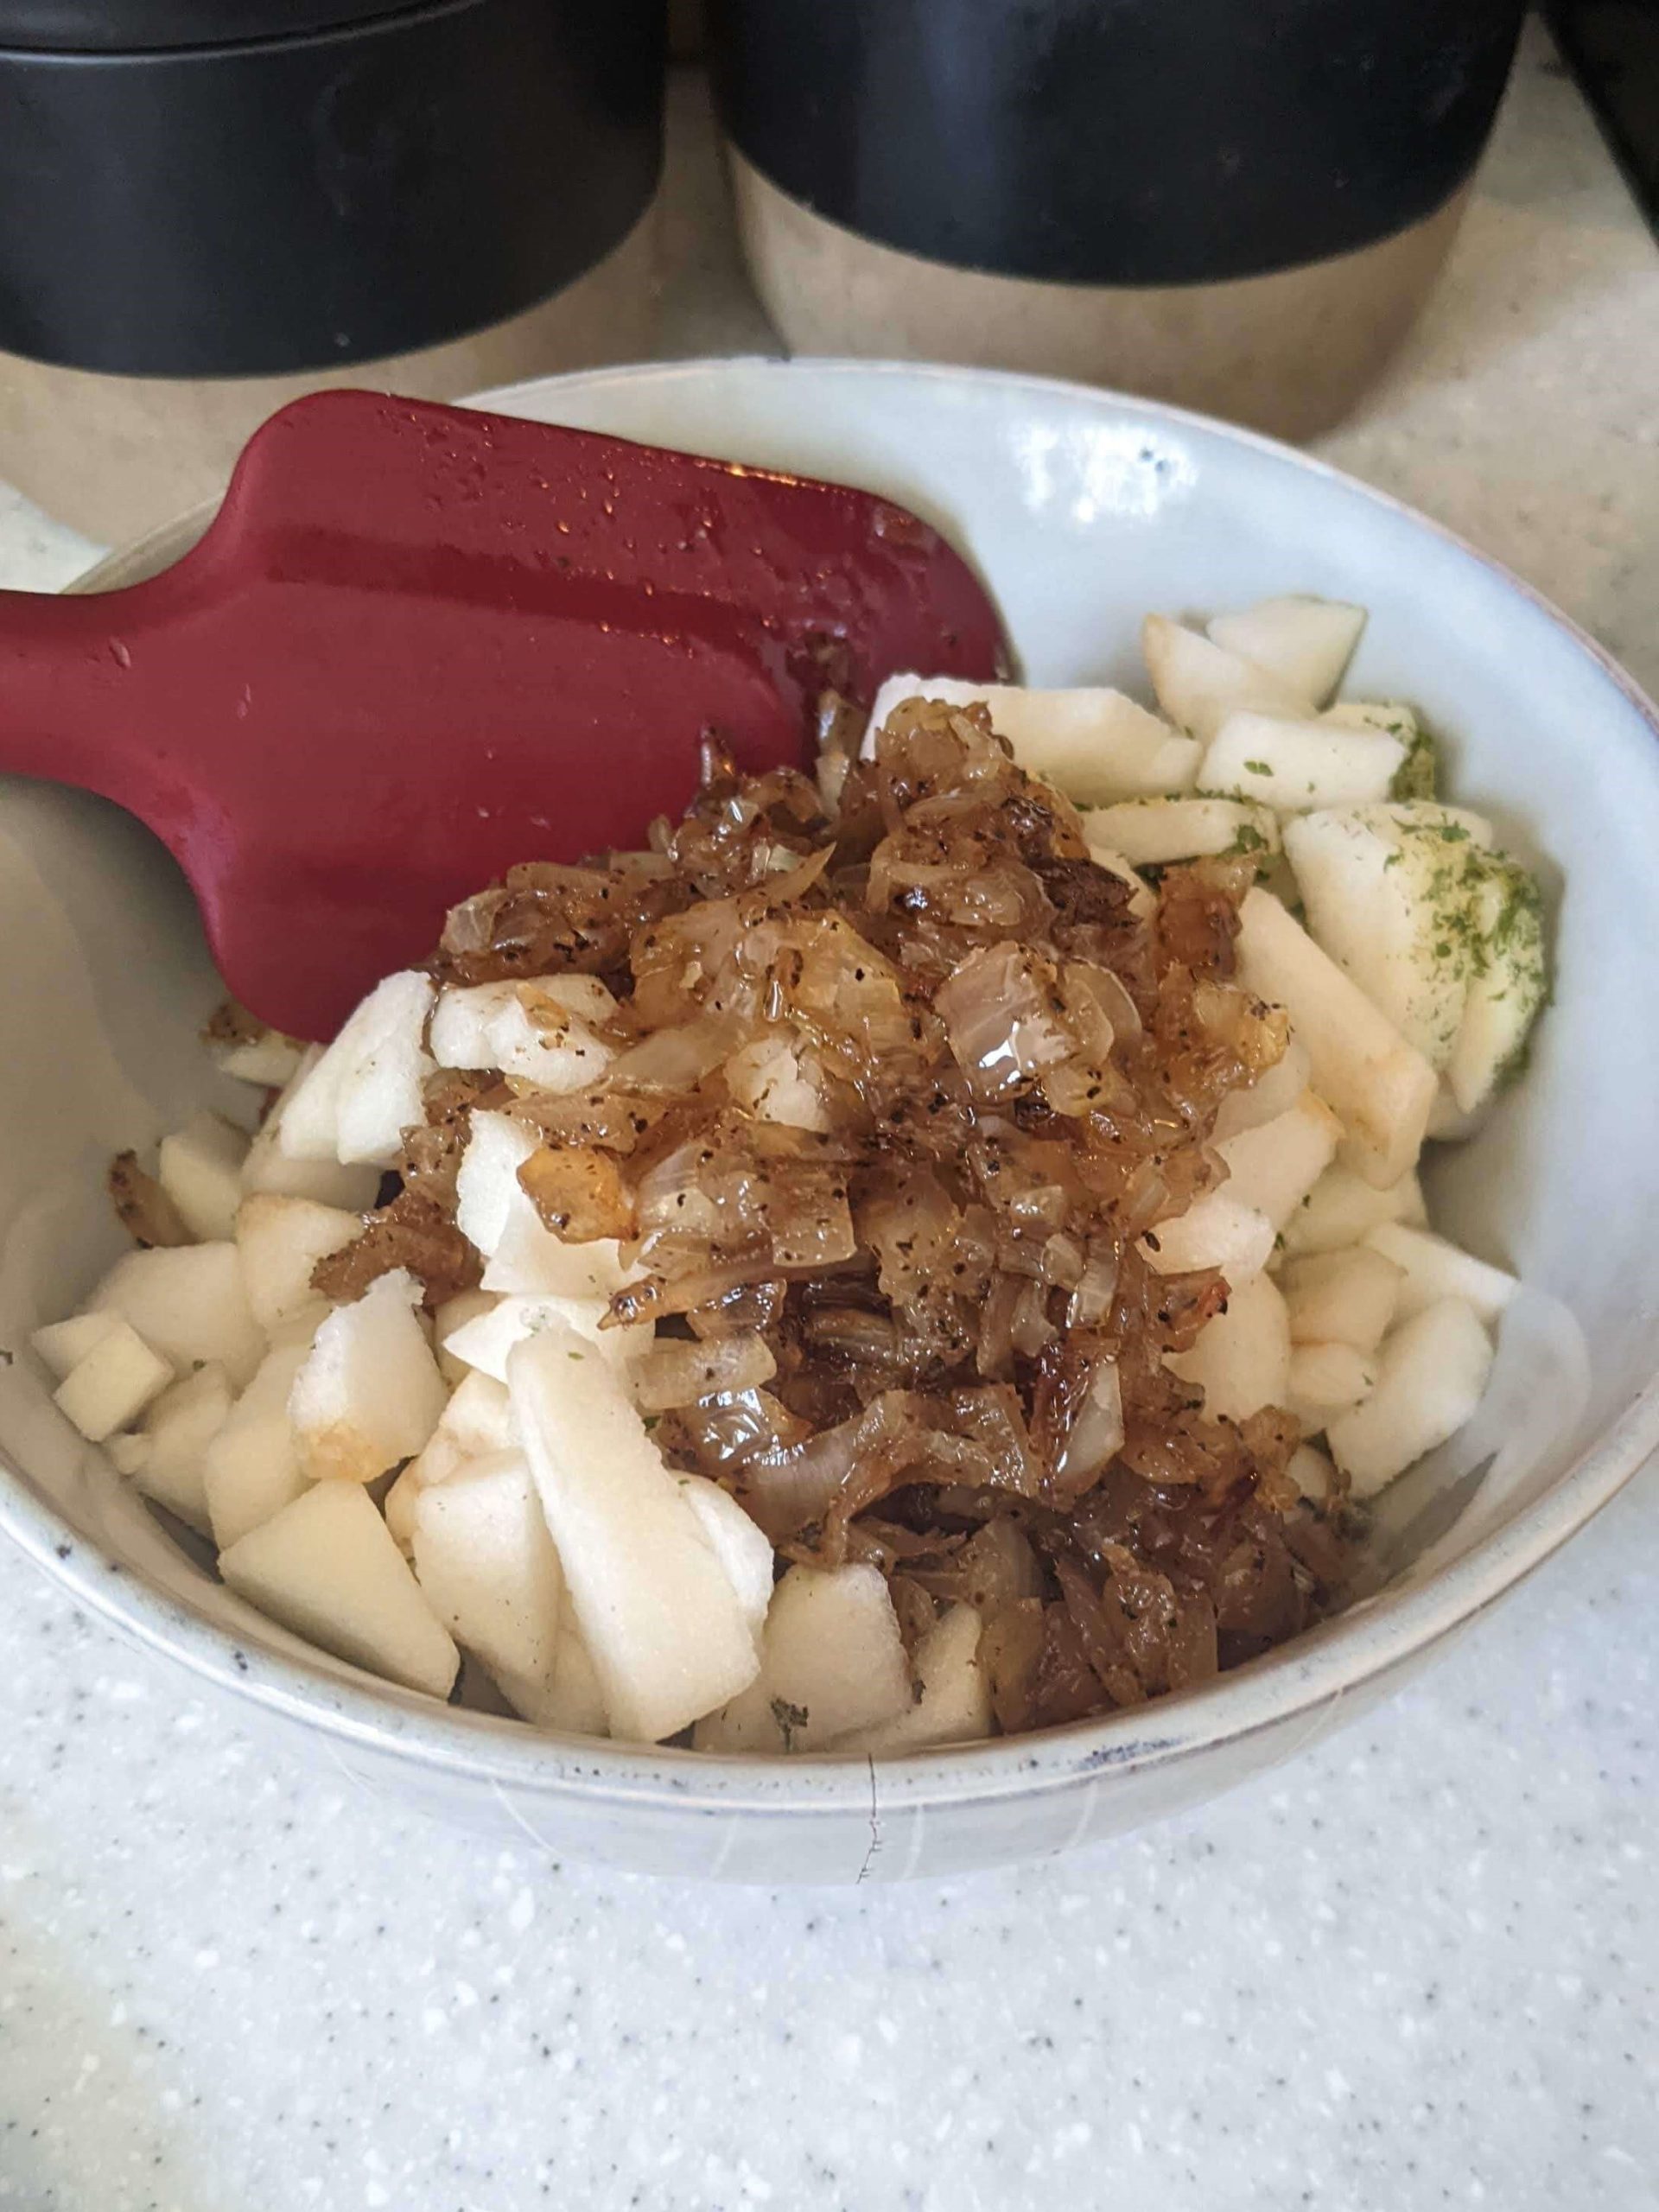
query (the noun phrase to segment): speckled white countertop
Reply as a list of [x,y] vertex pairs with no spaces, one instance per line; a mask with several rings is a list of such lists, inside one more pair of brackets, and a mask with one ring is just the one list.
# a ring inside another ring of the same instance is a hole
[[[1415,1688],[1328,1746],[1207,1809],[1119,1846],[948,1888],[766,1894],[615,1879],[454,1835],[252,1749],[227,1709],[198,1704],[182,1678],[76,1617],[15,1556],[0,1556],[0,2205],[38,2212],[289,2212],[364,2206],[419,2212],[781,2207],[821,2212],[1016,2212],[1024,2206],[1398,2212],[1482,2203],[1498,2212],[1636,2212],[1659,2204],[1659,1477],[1649,1469],[1575,1545]],[[1325,450],[1506,557],[1659,685],[1659,257],[1558,66],[1530,41],[1446,287],[1385,387]],[[682,86],[666,324],[675,353],[766,346],[769,338],[715,216],[707,134]],[[48,586],[75,572],[87,550],[0,493],[0,582]]]

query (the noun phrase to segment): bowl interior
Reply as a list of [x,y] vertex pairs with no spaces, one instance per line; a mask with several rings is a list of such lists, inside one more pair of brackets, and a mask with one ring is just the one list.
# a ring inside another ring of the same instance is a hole
[[[1659,938],[1659,755],[1649,710],[1583,640],[1502,571],[1389,503],[1281,448],[1171,411],[1039,380],[906,367],[757,362],[691,364],[569,378],[492,397],[511,411],[868,485],[916,506],[971,553],[998,596],[1031,680],[1057,683],[1106,680],[1143,690],[1135,637],[1147,610],[1205,612],[1279,591],[1311,591],[1363,604],[1371,615],[1346,692],[1413,700],[1446,740],[1452,795],[1497,816],[1505,840],[1542,867],[1554,911],[1558,985],[1527,1077],[1471,1144],[1446,1150],[1430,1169],[1436,1222],[1522,1274],[1528,1291],[1505,1322],[1495,1388],[1472,1432],[1390,1493],[1383,1522],[1395,1584],[1320,1639],[1326,1693],[1399,1656],[1399,1638],[1432,1632],[1402,1601],[1432,1573],[1481,1560],[1458,1602],[1468,1611],[1531,1566],[1629,1471],[1652,1435],[1648,1387],[1659,1363],[1659,1303],[1650,1247],[1659,1161],[1647,1137],[1659,1064],[1659,973],[1645,952]],[[10,781],[0,789],[0,1447],[25,1490],[50,1503],[72,1533],[252,1645],[300,1656],[184,1554],[57,1414],[26,1340],[29,1327],[66,1313],[121,1245],[100,1190],[111,1152],[150,1141],[199,1103],[234,1104],[195,1047],[195,1033],[219,996],[187,890],[168,859],[139,827],[101,801]],[[105,565],[96,581],[114,585],[165,564],[200,522]],[[1592,1482],[1560,1504],[1586,1447],[1618,1428]],[[308,1680],[352,1674],[305,1654]],[[1395,1619],[1393,1649],[1374,1631],[1377,1618]]]

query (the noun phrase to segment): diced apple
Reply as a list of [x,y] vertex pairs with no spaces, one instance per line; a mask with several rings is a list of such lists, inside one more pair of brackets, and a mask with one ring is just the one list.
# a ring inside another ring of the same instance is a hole
[[446,1339],[449,1355],[467,1367],[503,1382],[506,1378],[508,1357],[516,1344],[554,1320],[575,1330],[619,1370],[625,1370],[653,1342],[654,1331],[649,1322],[613,1328],[604,1325],[609,1307],[606,1299],[521,1296],[496,1298],[488,1311],[463,1324]]
[[386,978],[363,1001],[289,1098],[282,1116],[278,1142],[289,1158],[390,1166],[396,1163],[404,1128],[424,1122],[423,1083],[435,1065],[423,1041],[435,990],[429,976],[406,970]]
[[457,1389],[470,1370],[467,1363],[448,1351],[448,1338],[469,1323],[493,1311],[499,1302],[496,1294],[477,1289],[460,1292],[438,1306],[433,1318],[434,1344],[440,1371],[450,1389]]
[[1494,1325],[1519,1287],[1514,1275],[1482,1261],[1447,1240],[1421,1228],[1385,1223],[1367,1232],[1366,1245],[1402,1270],[1393,1315],[1395,1325],[1444,1299],[1459,1299],[1471,1306],[1484,1325]]
[[118,1432],[104,1440],[104,1451],[118,1474],[129,1478],[135,1478],[148,1459],[150,1446],[148,1438],[138,1433]]
[[1375,731],[1346,729],[1319,721],[1287,719],[1244,710],[1230,715],[1222,724],[1199,766],[1200,787],[1268,805],[1292,817],[1309,810],[1349,807],[1386,798],[1406,753],[1400,741]]
[[1386,1338],[1380,1352],[1376,1384],[1363,1402],[1329,1422],[1325,1439],[1337,1465],[1348,1476],[1354,1496],[1363,1498],[1374,1495],[1463,1427],[1480,1404],[1494,1359],[1491,1344],[1475,1310],[1461,1300],[1450,1297],[1421,1310]]
[[1306,1091],[1280,1116],[1223,1141],[1215,1147],[1229,1166],[1229,1179],[1218,1194],[1266,1217],[1276,1235],[1334,1160],[1342,1129],[1335,1115],[1310,1090]]
[[553,1319],[511,1352],[507,1370],[514,1415],[566,1578],[573,1611],[604,1690],[611,1733],[645,1743],[659,1740],[731,1699],[756,1676],[759,1662],[743,1604],[675,1475],[665,1465],[607,1360],[567,1324]]
[[1325,1504],[1334,1497],[1336,1488],[1336,1471],[1328,1455],[1313,1445],[1302,1443],[1293,1454],[1287,1471],[1304,1500],[1317,1505]]
[[181,1247],[136,1251],[121,1257],[96,1288],[89,1303],[92,1311],[116,1313],[129,1323],[147,1343],[180,1370],[213,1361],[223,1365],[236,1388],[247,1382],[264,1354],[264,1339],[247,1303],[236,1245],[228,1241]]
[[1322,1433],[1332,1418],[1360,1402],[1376,1385],[1377,1370],[1375,1363],[1348,1344],[1328,1343],[1293,1345],[1290,1359],[1286,1402],[1301,1426],[1304,1436]]
[[1294,1256],[1335,1252],[1363,1242],[1370,1230],[1389,1220],[1420,1224],[1427,1218],[1421,1188],[1414,1171],[1390,1187],[1380,1189],[1339,1162],[1328,1169],[1287,1223],[1282,1233],[1287,1253]]
[[1447,1064],[1446,1078],[1459,1109],[1465,1116],[1478,1114],[1520,1063],[1529,1029],[1548,994],[1548,969],[1538,886],[1518,864],[1496,855],[1473,906],[1472,923],[1480,952],[1469,986],[1461,1024]]
[[206,1242],[229,1239],[241,1198],[241,1171],[250,1146],[247,1135],[218,1115],[202,1111],[181,1130],[161,1140],[156,1178],[194,1237]]
[[874,1729],[908,1712],[915,1700],[910,1669],[885,1580],[876,1568],[859,1563],[825,1572],[794,1565],[776,1586],[766,1625],[760,1675],[744,1695],[699,1724],[693,1746],[710,1752],[817,1751],[856,1730]]
[[305,1085],[322,1057],[322,1047],[308,1049],[294,1077],[254,1138],[242,1168],[244,1193],[269,1193],[300,1197],[353,1212],[363,1212],[376,1203],[380,1180],[379,1169],[365,1165],[342,1166],[335,1159],[296,1159],[283,1150],[281,1141],[283,1123],[291,1101]]
[[[1286,844],[1303,897],[1309,934],[1438,1071],[1446,1065],[1459,1033],[1478,950],[1472,917],[1474,899],[1489,861],[1461,823],[1410,820],[1404,808],[1363,807],[1317,811],[1286,825]],[[1447,810],[1423,809],[1424,816],[1444,816]]]
[[1337,690],[1366,623],[1366,611],[1357,606],[1299,594],[1268,598],[1247,609],[1217,616],[1208,624],[1208,636],[1219,646],[1272,672],[1313,707],[1323,706]]
[[1434,1071],[1270,894],[1254,887],[1243,902],[1237,950],[1240,974],[1249,989],[1287,1010],[1294,1033],[1308,1052],[1313,1088],[1340,1118],[1354,1150],[1353,1166],[1380,1190],[1397,1182],[1416,1162],[1436,1089]]
[[448,1398],[416,1311],[423,1293],[410,1271],[398,1268],[378,1278],[357,1301],[334,1309],[320,1325],[312,1349],[292,1388],[289,1408],[302,1465],[309,1478],[368,1483],[426,1446],[444,1411]]
[[1264,1407],[1286,1403],[1291,1352],[1287,1318],[1282,1296],[1270,1277],[1262,1273],[1239,1285],[1231,1285],[1227,1306],[1204,1327],[1190,1351],[1171,1357],[1166,1363],[1174,1373],[1203,1390],[1205,1412],[1211,1417],[1242,1421]]
[[901,674],[885,680],[874,702],[864,751],[873,753],[874,738],[895,708],[915,696],[954,705],[986,704],[996,732],[1007,739],[1020,767],[1051,782],[1080,805],[1103,804],[1124,798],[1190,790],[1199,748],[1126,695],[1107,687],[1056,690],[976,683],[964,679]]
[[872,1755],[897,1755],[936,1745],[984,1739],[995,1732],[988,1675],[978,1661],[982,1624],[973,1605],[959,1603],[951,1606],[918,1643],[914,1656],[917,1694],[912,1705],[889,1720],[837,1738],[832,1748],[838,1751],[861,1751]]
[[449,1693],[460,1665],[457,1648],[429,1606],[369,1497],[355,1484],[325,1483],[314,1487],[220,1554],[219,1566],[226,1584],[271,1618],[334,1656],[401,1685],[442,1700]]
[[551,1670],[563,1598],[563,1579],[528,1464],[521,1453],[507,1450],[474,1461],[453,1479],[423,1489],[414,1511],[413,1562],[417,1581],[435,1612],[462,1648],[474,1653],[493,1674],[505,1671],[537,1679]]
[[510,1398],[504,1383],[472,1370],[463,1370],[463,1380],[452,1394],[428,1443],[404,1471],[417,1485],[446,1480],[470,1459],[517,1448]]
[[1163,615],[1151,614],[1142,622],[1142,652],[1160,706],[1175,724],[1207,746],[1230,715],[1246,709],[1293,719],[1311,715],[1307,702],[1294,688],[1269,671]]
[[557,1637],[556,1653],[550,1673],[545,1677],[529,1677],[502,1672],[495,1677],[502,1694],[524,1720],[539,1728],[554,1732],[602,1738],[608,1734],[602,1688],[582,1637],[569,1619],[567,1612]]
[[1194,798],[1170,799],[1145,798],[1090,810],[1084,823],[1085,836],[1121,855],[1132,867],[1143,868],[1204,856],[1232,854],[1270,854],[1279,849],[1278,820],[1270,809],[1227,798]]
[[213,1540],[221,1550],[272,1517],[300,1495],[307,1486],[288,1414],[288,1401],[295,1379],[308,1357],[308,1344],[300,1342],[274,1346],[203,1453],[202,1471],[204,1491]]
[[1342,727],[1376,729],[1396,737],[1409,747],[1419,734],[1421,725],[1415,709],[1407,702],[1396,701],[1344,701],[1333,703],[1325,709],[1322,720]]
[[1363,1246],[1311,1255],[1291,1260],[1281,1274],[1281,1286],[1287,1300],[1293,1344],[1337,1343],[1349,1345],[1362,1355],[1372,1354],[1392,1323],[1402,1270],[1379,1250]]
[[733,1496],[713,1481],[702,1477],[681,1476],[682,1492],[727,1573],[753,1634],[759,1639],[764,1629],[774,1587],[774,1555],[771,1540]]
[[312,1274],[321,1261],[353,1242],[362,1230],[361,1217],[302,1198],[257,1192],[244,1199],[234,1217],[234,1234],[248,1302],[257,1323],[269,1336],[297,1321],[320,1322],[329,1309],[329,1301],[312,1287]]
[[129,1424],[175,1380],[175,1369],[123,1320],[118,1320],[71,1370],[54,1394],[55,1403],[84,1437],[97,1443]]
[[1281,1058],[1249,1087],[1229,1092],[1223,1099],[1215,1121],[1214,1141],[1217,1144],[1272,1121],[1297,1104],[1308,1087],[1309,1062],[1306,1049],[1294,1038],[1289,1039]]
[[469,1116],[470,1133],[457,1175],[456,1219],[461,1232],[486,1259],[494,1254],[512,1213],[529,1202],[518,1181],[518,1171],[539,1148],[539,1138],[525,1123],[504,1113],[478,1110]]
[[281,1089],[289,1084],[301,1066],[307,1048],[301,1041],[273,1030],[222,1046],[209,1045],[209,1050],[220,1072],[260,1087]]
[[1262,1271],[1274,1255],[1274,1227],[1263,1213],[1240,1203],[1223,1189],[1205,1193],[1181,1216],[1159,1224],[1141,1239],[1139,1248],[1148,1265],[1158,1274],[1179,1274],[1202,1268],[1218,1268],[1235,1287]]
[[583,1242],[565,1241],[543,1224],[531,1200],[521,1190],[511,1203],[499,1238],[483,1270],[482,1287],[492,1293],[537,1298],[607,1299],[630,1278],[621,1264],[618,1241],[607,1237]]
[[[615,1054],[594,1031],[615,1009],[615,1001],[594,979],[550,977],[520,982],[507,982],[448,988],[441,994],[431,1023],[431,1048],[441,1066],[493,1069],[526,1080],[543,1090],[563,1093],[586,1089],[599,1081]],[[595,999],[594,991],[603,994],[604,1007]]]
[[119,1315],[107,1312],[86,1313],[56,1323],[48,1324],[30,1333],[30,1344],[56,1380],[62,1381],[99,1342],[119,1325]]
[[223,1367],[208,1363],[174,1384],[152,1402],[143,1420],[143,1440],[147,1447],[142,1465],[135,1471],[136,1487],[204,1535],[212,1535],[205,1484],[204,1465],[207,1449],[225,1426],[232,1408],[233,1393]]

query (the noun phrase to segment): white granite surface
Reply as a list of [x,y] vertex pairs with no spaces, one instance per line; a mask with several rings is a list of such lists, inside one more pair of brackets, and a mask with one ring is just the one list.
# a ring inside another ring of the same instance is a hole
[[[521,2207],[1014,2212],[1025,2206],[1399,2212],[1452,2204],[1510,2212],[1634,2212],[1659,2204],[1659,1478],[1649,1469],[1581,1539],[1415,1688],[1325,1749],[1208,1808],[1121,1846],[944,1889],[770,1894],[616,1879],[475,1843],[252,1751],[229,1709],[200,1705],[180,1678],[72,1614],[16,1558],[0,1556],[0,2206],[33,2212],[493,2212]],[[1449,283],[1386,386],[1328,450],[1508,558],[1659,683],[1659,259],[1570,89],[1540,41],[1530,43]],[[667,310],[671,352],[764,345],[766,330],[707,210],[710,162],[685,88]],[[74,572],[86,551],[0,493],[0,582],[51,584]]]

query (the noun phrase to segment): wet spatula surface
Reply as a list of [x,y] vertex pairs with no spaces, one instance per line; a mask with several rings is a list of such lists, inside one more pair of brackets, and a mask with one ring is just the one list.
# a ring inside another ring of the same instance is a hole
[[809,761],[815,704],[827,679],[867,702],[883,676],[906,667],[989,678],[1004,654],[996,612],[966,563],[933,529],[874,494],[514,419],[352,391],[302,399],[270,419],[245,448],[219,514],[202,541],[172,569],[130,589],[79,598],[0,593],[0,767],[99,791],[138,815],[170,846],[193,883],[227,987],[261,1018],[300,1036],[325,1037],[378,976],[428,955],[447,906],[524,859],[566,860],[640,841],[653,814],[678,811],[695,791],[700,736],[716,728],[746,771]]

